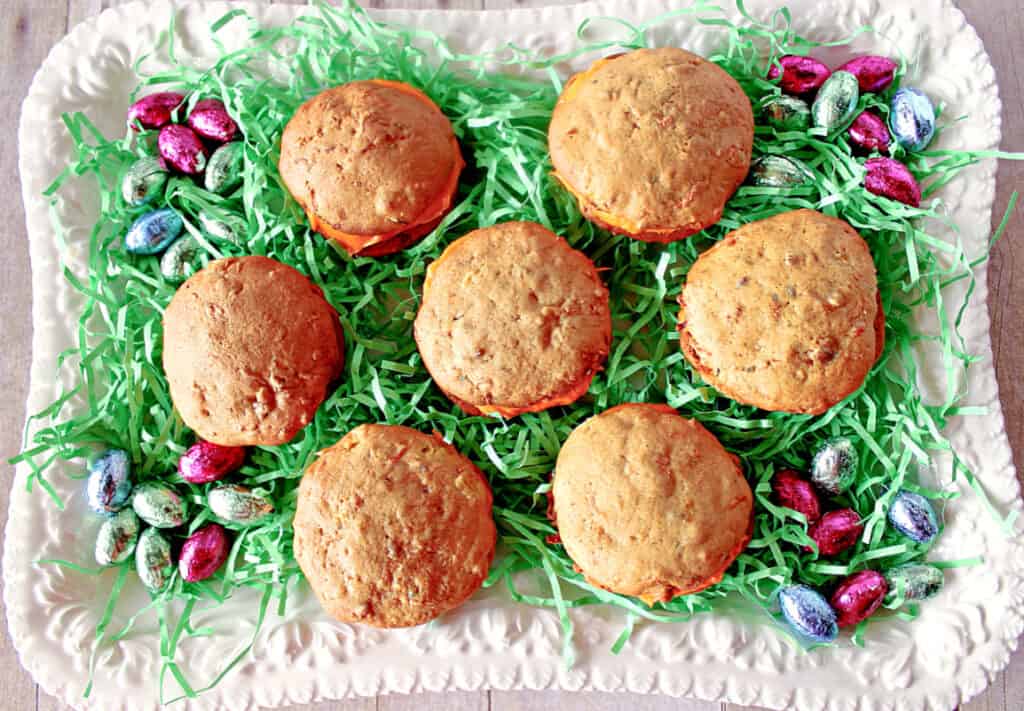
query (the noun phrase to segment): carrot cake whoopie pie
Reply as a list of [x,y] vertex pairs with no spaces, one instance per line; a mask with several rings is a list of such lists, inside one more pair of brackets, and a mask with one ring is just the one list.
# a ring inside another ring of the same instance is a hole
[[163,364],[173,402],[183,421],[203,439],[223,446],[278,445],[290,441],[313,417],[327,393],[329,384],[341,374],[344,354],[344,339],[337,314],[317,286],[294,268],[261,255],[216,260],[187,280],[174,295],[164,313]]
[[332,446],[320,452],[301,479],[294,522],[294,550],[297,561],[326,612],[339,621],[363,623],[379,627],[404,627],[422,624],[462,604],[484,583],[495,550],[496,532],[492,512],[492,495],[485,477],[475,465],[437,435],[428,435],[407,427],[369,424],[357,427]]
[[700,591],[718,581],[751,538],[753,496],[736,456],[730,454],[702,424],[685,418],[666,405],[632,403],[614,407],[587,420],[573,430],[559,452],[553,477],[550,512],[566,551],[589,582],[612,592],[639,597],[649,604]]
[[572,77],[566,84],[554,110],[549,129],[549,149],[556,178],[577,198],[581,212],[590,220],[611,231],[647,241],[668,242],[683,238],[719,221],[725,203],[746,178],[750,164],[754,124],[751,103],[736,80],[718,66],[684,50],[670,47],[655,49],[642,49],[598,60],[589,69]]
[[496,414],[508,417],[570,403],[583,395],[608,355],[611,338],[611,323],[608,292],[591,260],[560,237],[534,222],[510,222],[475,230],[452,243],[428,269],[413,332],[425,365],[442,391],[468,414]]
[[679,334],[685,357],[706,382],[731,399],[768,410],[820,414],[860,387],[883,350],[884,324],[875,267],[867,244],[847,222],[804,208],[751,223],[732,232],[698,258],[689,271],[680,296]]
[[378,79],[352,82],[322,92],[300,106],[282,133],[279,170],[286,187],[308,216],[312,229],[338,242],[353,256],[380,256],[398,252],[432,231],[451,207],[464,163],[450,121],[426,94],[408,84]]

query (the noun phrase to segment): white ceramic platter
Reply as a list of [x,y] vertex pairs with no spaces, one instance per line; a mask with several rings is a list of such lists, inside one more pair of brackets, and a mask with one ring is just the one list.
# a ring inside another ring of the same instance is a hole
[[[680,695],[781,708],[824,709],[949,709],[978,692],[1005,666],[1024,624],[1024,548],[1018,534],[1008,539],[965,484],[955,483],[966,494],[946,508],[946,529],[932,555],[947,560],[984,555],[983,565],[948,571],[946,588],[912,624],[892,618],[870,627],[865,650],[847,644],[806,654],[794,649],[772,627],[721,615],[703,615],[688,623],[638,626],[629,645],[616,657],[609,651],[624,622],[618,611],[593,607],[575,612],[578,661],[570,671],[560,661],[559,625],[553,612],[514,604],[500,588],[486,591],[436,624],[391,633],[329,621],[304,587],[296,591],[285,619],[271,615],[252,656],[212,691],[178,709],[243,709],[349,696],[425,690],[543,688],[622,690]],[[43,494],[25,492],[26,467],[21,468],[13,488],[3,567],[10,632],[24,665],[49,694],[79,708],[140,711],[157,706],[154,681],[160,660],[153,623],[98,655],[96,686],[88,703],[82,699],[94,629],[113,576],[89,577],[34,563],[42,557],[89,561],[97,522],[84,514],[80,485],[55,472],[50,478],[70,506],[62,514]],[[41,192],[69,160],[72,144],[59,118],[63,111],[83,111],[109,136],[121,131],[128,94],[136,83],[132,62],[151,50],[173,11],[169,4],[126,4],[81,24],[55,47],[34,80],[20,120],[20,163],[33,269],[34,356],[28,412],[36,412],[55,397],[55,358],[71,341],[80,298],[61,280],[58,249]],[[989,150],[1000,143],[1000,109],[994,73],[977,34],[948,0],[789,0],[798,31],[815,39],[837,39],[868,23],[886,36],[860,35],[854,49],[892,55],[897,49],[915,60],[916,83],[947,106],[947,116],[969,116],[942,133],[942,145]],[[559,54],[573,48],[575,28],[587,16],[614,16],[640,21],[679,6],[667,0],[603,0],[574,6],[483,12],[394,11],[379,14],[386,20],[431,29],[452,40],[457,48],[479,51],[511,42],[535,50]],[[968,374],[969,403],[988,406],[988,416],[956,420],[948,431],[958,452],[976,472],[1002,514],[1022,508],[1000,408],[990,350],[984,266],[963,324],[969,350],[983,358]],[[198,686],[250,637],[257,600],[241,593],[214,614],[197,614],[196,624],[214,624],[218,634],[182,644],[180,662]],[[995,185],[994,161],[986,161],[966,171],[941,192],[971,254],[981,252],[988,233]],[[229,8],[224,2],[178,8],[179,54],[197,66],[207,66],[215,55],[204,29]],[[84,271],[83,246],[97,212],[96,198],[84,183],[68,192],[60,211],[70,245],[64,261],[77,273]],[[683,16],[657,33],[658,44],[679,44],[706,55],[722,42],[721,35]],[[285,24],[309,8],[253,5],[247,9],[265,25]],[[765,19],[779,0],[748,0],[748,10]],[[837,61],[853,50],[840,49],[825,58]],[[127,597],[145,600],[140,589],[128,588]]]

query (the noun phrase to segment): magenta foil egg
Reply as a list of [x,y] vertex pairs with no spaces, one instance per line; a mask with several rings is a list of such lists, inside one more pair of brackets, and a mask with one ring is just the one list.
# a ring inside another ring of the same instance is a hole
[[807,94],[817,90],[832,75],[827,65],[811,57],[791,55],[785,55],[779,59],[782,69],[776,64],[771,65],[768,75],[769,80],[781,77],[780,86],[787,94],[800,95]]
[[887,157],[871,158],[865,162],[866,173],[864,184],[866,189],[871,193],[907,204],[914,207],[919,207],[921,199],[921,190],[916,180],[905,165],[893,159]]
[[838,70],[846,71],[857,77],[861,92],[880,92],[890,86],[893,81],[897,67],[896,62],[886,57],[875,55],[864,55],[850,60],[841,66]]
[[834,592],[831,598],[831,605],[836,612],[838,625],[842,627],[855,625],[873,614],[881,605],[888,591],[888,585],[883,575],[875,570],[864,570],[847,577]]
[[873,112],[865,111],[856,117],[848,129],[848,137],[851,144],[867,152],[876,151],[882,152],[886,151],[891,141],[890,133],[883,119]]

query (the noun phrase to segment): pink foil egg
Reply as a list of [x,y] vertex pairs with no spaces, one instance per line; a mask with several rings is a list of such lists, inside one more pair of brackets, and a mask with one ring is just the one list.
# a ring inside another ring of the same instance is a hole
[[821,515],[820,504],[816,493],[812,484],[792,469],[784,469],[775,473],[771,483],[774,501],[778,504],[803,514],[807,519],[809,523],[813,523],[819,519]]
[[141,98],[131,105],[127,114],[127,123],[135,129],[139,125],[146,129],[154,129],[161,128],[171,122],[171,112],[185,100],[184,95],[176,92],[158,92]]
[[225,446],[203,441],[196,441],[179,460],[178,467],[182,478],[189,483],[198,484],[210,483],[222,479],[228,474],[238,469],[243,464],[246,454],[245,447]]
[[865,162],[866,173],[864,183],[865,188],[871,193],[917,207],[921,204],[921,188],[907,167],[898,161],[887,157],[871,158]]
[[847,577],[833,593],[830,602],[837,615],[837,622],[840,627],[855,625],[873,614],[881,605],[888,591],[888,586],[883,575],[875,570],[864,570]]
[[884,151],[888,148],[891,138],[889,131],[885,123],[877,114],[865,110],[855,119],[848,129],[848,137],[851,144],[865,151]]
[[224,528],[218,524],[213,523],[202,527],[193,533],[184,543],[182,547],[179,562],[179,571],[183,579],[188,582],[195,582],[209,578],[221,567],[227,558],[230,546],[229,536]]
[[828,512],[808,528],[808,535],[817,543],[820,555],[827,557],[834,556],[855,545],[863,531],[858,512],[847,508]]
[[807,94],[817,90],[830,76],[831,72],[825,64],[813,58],[793,55],[785,55],[778,60],[782,67],[781,72],[778,65],[772,64],[768,74],[768,79],[775,79],[781,75],[780,87],[787,93],[797,95]]
[[169,166],[181,173],[192,175],[200,174],[205,169],[208,157],[207,150],[199,136],[188,126],[172,124],[163,127],[158,136],[158,150],[161,156]]
[[197,103],[190,113],[188,119],[188,124],[196,134],[208,140],[221,143],[231,141],[237,134],[238,130],[236,122],[230,117],[224,104],[219,99],[203,99]]
[[864,55],[850,60],[836,70],[847,71],[858,78],[860,92],[880,92],[887,88],[893,81],[897,65],[894,61],[886,57],[875,55]]

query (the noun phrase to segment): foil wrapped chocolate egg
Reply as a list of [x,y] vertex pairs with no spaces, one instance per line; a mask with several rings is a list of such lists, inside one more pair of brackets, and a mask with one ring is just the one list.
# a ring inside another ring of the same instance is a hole
[[882,152],[886,151],[891,141],[891,137],[884,121],[876,114],[870,111],[864,111],[856,117],[849,127],[847,133],[850,144],[866,152],[877,151]]
[[122,196],[125,202],[130,205],[137,206],[151,202],[163,193],[168,177],[168,171],[160,158],[145,156],[135,161],[124,174],[121,184]]
[[859,97],[859,85],[856,77],[848,72],[844,71],[837,71],[831,75],[819,90],[811,109],[813,125],[825,129],[826,133],[831,134],[846,124],[852,117],[857,105]]
[[223,102],[217,99],[204,99],[197,102],[190,113],[188,119],[188,124],[194,132],[203,138],[210,141],[224,143],[232,140],[238,134],[238,128],[236,123],[230,116]]
[[160,130],[157,143],[159,153],[167,165],[179,172],[188,175],[197,175],[203,172],[206,166],[208,158],[207,150],[201,139],[192,129],[187,126],[176,124],[169,124]]
[[761,187],[772,187],[779,188],[800,185],[808,180],[808,172],[798,161],[777,155],[765,155],[752,160],[749,176],[750,184]]
[[935,129],[935,111],[931,100],[920,90],[910,87],[900,88],[892,97],[890,103],[889,127],[896,141],[909,150],[916,151],[924,149],[932,139]]
[[140,580],[147,589],[155,592],[163,589],[173,572],[173,562],[171,546],[170,542],[155,528],[146,528],[138,539],[135,554],[136,571]]
[[158,92],[141,98],[131,105],[127,114],[127,124],[136,130],[138,125],[146,129],[159,129],[171,122],[171,114],[185,99],[184,95],[176,92]]
[[863,527],[859,514],[852,509],[846,508],[825,513],[821,518],[809,527],[808,532],[809,537],[818,545],[819,555],[826,557],[832,557],[855,545],[863,532]]
[[809,128],[811,119],[811,113],[810,106],[803,100],[793,96],[779,95],[769,97],[763,100],[760,105],[761,112],[768,124],[782,131],[797,131]]
[[112,517],[105,520],[98,531],[95,547],[95,561],[102,566],[107,566],[126,561],[132,554],[136,545],[140,526],[138,517],[131,508],[127,508],[118,512]]
[[823,596],[811,588],[803,585],[790,585],[779,590],[779,602],[782,613],[789,626],[801,637],[811,641],[825,643],[833,641],[839,632],[835,613]]
[[181,217],[175,210],[168,208],[162,208],[142,215],[133,223],[124,239],[125,249],[133,254],[146,255],[156,254],[164,250],[175,240],[179,237],[184,227],[184,223]]
[[244,223],[240,220],[223,220],[204,212],[200,212],[199,217],[199,222],[204,234],[216,240],[234,245],[241,245],[241,236],[245,234]]
[[222,525],[211,523],[196,530],[183,544],[178,563],[180,575],[187,582],[201,581],[214,575],[227,559],[230,548],[230,537]]
[[892,500],[888,513],[888,518],[893,527],[906,537],[918,543],[929,543],[937,536],[939,528],[938,518],[930,502],[924,497],[919,494],[905,490],[900,490]]
[[829,439],[817,450],[812,459],[810,475],[812,481],[817,488],[832,495],[840,494],[850,487],[856,476],[859,462],[859,457],[850,439],[843,437]]
[[204,186],[206,190],[218,194],[226,194],[242,182],[243,162],[243,144],[239,142],[231,142],[220,146],[211,156],[204,175]]
[[846,71],[855,76],[858,80],[860,92],[866,93],[883,91],[893,82],[896,70],[898,66],[896,62],[886,57],[875,55],[865,55],[852,59],[841,66],[836,71]]
[[922,195],[920,187],[916,180],[905,165],[891,158],[886,157],[870,158],[865,163],[866,172],[864,182],[865,188],[871,193],[915,207],[920,206]]
[[768,75],[769,80],[781,77],[779,85],[782,90],[789,94],[799,95],[807,94],[819,89],[832,74],[827,65],[811,57],[792,55],[785,55],[780,58],[778,64],[773,64],[770,69]]
[[843,580],[832,595],[830,602],[836,614],[838,626],[843,627],[856,625],[876,612],[881,605],[888,591],[888,586],[883,575],[875,570],[866,570],[855,573]]
[[156,528],[173,528],[181,525],[185,522],[186,508],[185,501],[170,487],[155,483],[148,483],[136,487],[132,497],[132,507],[136,514],[146,523]]
[[87,493],[88,505],[96,513],[107,516],[112,515],[124,508],[129,502],[132,490],[131,475],[131,461],[127,452],[119,449],[110,449],[103,452],[93,459],[88,466]]
[[200,260],[203,253],[200,244],[190,235],[183,235],[169,246],[161,257],[160,262],[160,271],[165,280],[171,283],[181,283],[198,271],[201,267]]
[[890,592],[897,595],[902,595],[904,600],[913,601],[922,601],[937,595],[941,590],[944,584],[944,574],[943,570],[934,566],[925,564],[904,564],[886,571],[885,576]]
[[235,523],[248,524],[256,523],[272,513],[274,509],[272,502],[265,496],[259,494],[246,487],[232,484],[217,487],[209,491],[207,498],[208,506],[215,515],[221,519]]
[[791,469],[783,469],[774,474],[771,483],[773,498],[778,505],[786,507],[803,514],[809,523],[813,523],[820,518],[821,512],[819,500],[811,483],[802,477],[795,471]]
[[247,450],[243,447],[225,446],[200,440],[191,446],[179,460],[178,467],[180,474],[185,481],[195,484],[204,484],[220,480],[243,465]]

